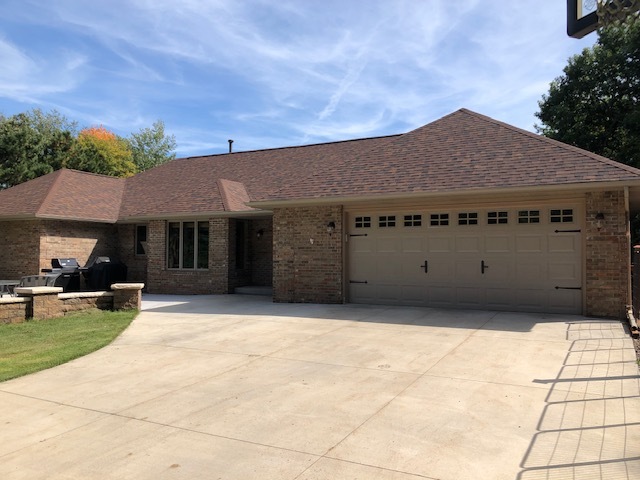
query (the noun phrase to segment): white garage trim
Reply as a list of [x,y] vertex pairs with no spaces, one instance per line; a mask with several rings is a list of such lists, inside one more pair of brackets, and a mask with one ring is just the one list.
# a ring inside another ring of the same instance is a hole
[[390,304],[518,311],[580,314],[583,310],[583,250],[584,210],[582,203],[558,202],[544,204],[536,203],[505,206],[462,207],[400,208],[393,210],[360,209],[346,212],[347,265],[346,281],[348,300],[354,303]]

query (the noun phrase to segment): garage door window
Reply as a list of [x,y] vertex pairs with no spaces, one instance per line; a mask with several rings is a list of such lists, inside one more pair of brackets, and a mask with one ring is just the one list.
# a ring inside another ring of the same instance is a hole
[[422,225],[422,215],[416,214],[414,215],[405,215],[404,218],[404,226],[407,227],[418,227]]
[[551,209],[550,212],[550,223],[573,223],[573,209]]
[[508,211],[493,211],[491,212],[487,212],[487,224],[489,225],[508,224]]
[[448,226],[449,224],[449,214],[447,213],[441,213],[439,214],[431,214],[430,217],[430,225],[433,226]]
[[540,210],[522,210],[518,212],[518,224],[540,224]]
[[370,228],[371,226],[371,217],[369,216],[362,216],[358,217],[355,217],[355,227],[358,228]]
[[458,216],[458,225],[478,225],[478,213],[474,212],[470,212],[468,213],[459,213]]
[[390,215],[388,216],[379,216],[379,227],[382,228],[391,227],[395,227],[396,225],[396,216],[394,215]]

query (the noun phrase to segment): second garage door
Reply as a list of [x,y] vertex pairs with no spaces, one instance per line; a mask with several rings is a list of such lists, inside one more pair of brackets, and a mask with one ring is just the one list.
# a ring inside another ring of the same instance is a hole
[[558,205],[560,206],[502,209],[485,209],[379,212],[356,211],[348,214],[348,270],[349,300],[354,303],[391,304],[558,313],[582,313],[582,273],[581,210],[579,205]]

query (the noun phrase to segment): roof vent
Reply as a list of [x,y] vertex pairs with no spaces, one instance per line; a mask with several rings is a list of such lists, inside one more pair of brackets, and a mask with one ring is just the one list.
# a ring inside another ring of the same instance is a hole
[[228,140],[229,146],[229,153],[232,153],[232,145],[234,141],[235,140],[230,139]]

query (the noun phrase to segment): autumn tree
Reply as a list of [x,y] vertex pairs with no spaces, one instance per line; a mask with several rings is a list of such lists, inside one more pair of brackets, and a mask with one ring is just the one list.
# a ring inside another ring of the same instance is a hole
[[604,28],[594,46],[571,58],[564,70],[564,74],[551,83],[549,93],[545,95],[539,103],[540,110],[536,115],[542,124],[536,127],[539,132],[546,136],[590,151],[629,165],[640,167],[640,22],[630,22],[629,24]]
[[64,165],[65,160],[75,141],[76,124],[55,111],[44,113],[38,108],[33,110],[8,117],[0,115],[0,189],[7,188],[48,173],[60,168]]
[[84,128],[79,133],[75,143],[69,154],[64,166],[69,168],[106,175],[121,177],[127,177],[133,175],[138,171],[133,161],[133,154],[126,140],[109,131],[103,126]]
[[127,139],[133,155],[133,161],[140,172],[174,159],[176,146],[175,137],[172,135],[166,136],[164,124],[161,120],[157,120],[150,128],[143,128],[138,133],[134,133]]

